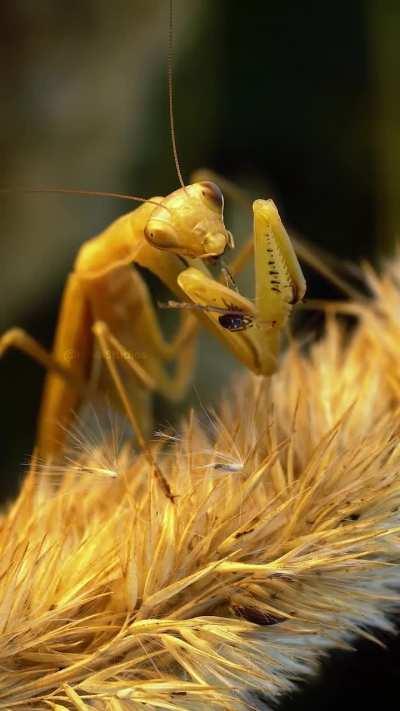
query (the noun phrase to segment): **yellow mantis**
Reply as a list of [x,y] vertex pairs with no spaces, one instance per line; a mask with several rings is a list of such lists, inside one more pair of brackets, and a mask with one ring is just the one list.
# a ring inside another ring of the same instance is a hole
[[[63,446],[63,431],[68,430],[73,414],[83,400],[98,392],[108,392],[111,382],[120,397],[142,447],[151,431],[151,393],[155,391],[172,400],[181,399],[190,382],[196,331],[200,322],[221,340],[245,366],[258,375],[269,376],[277,370],[280,338],[294,305],[304,297],[305,281],[291,241],[271,200],[258,199],[253,204],[253,222],[255,302],[238,293],[230,273],[236,273],[251,252],[247,246],[223,273],[225,279],[213,279],[207,264],[216,261],[234,247],[234,239],[224,223],[224,201],[222,193],[214,182],[200,181],[186,186],[182,180],[175,145],[172,105],[172,86],[170,73],[170,112],[172,141],[181,187],[165,197],[135,198],[143,203],[134,210],[122,216],[100,234],[83,244],[65,286],[52,354],[48,353],[27,334],[19,329],[11,329],[0,337],[0,355],[10,347],[20,348],[48,368],[38,426],[38,449],[41,456],[47,458],[58,454]],[[155,274],[179,300],[170,305],[182,305],[181,324],[171,342],[164,338],[146,284],[134,265],[146,268]],[[96,353],[100,354],[107,368],[98,368]],[[176,364],[172,375],[166,365],[170,360]],[[104,371],[111,375],[111,380],[104,378]]]

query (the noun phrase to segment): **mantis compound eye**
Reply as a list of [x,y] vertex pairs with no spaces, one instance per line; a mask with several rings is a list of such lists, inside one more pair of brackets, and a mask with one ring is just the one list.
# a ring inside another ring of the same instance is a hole
[[208,181],[203,181],[199,184],[201,187],[201,191],[203,196],[207,198],[214,206],[220,210],[222,210],[224,205],[224,199],[223,194],[220,188],[215,183]]
[[165,220],[154,219],[150,219],[144,230],[145,237],[148,242],[159,249],[163,249],[176,251],[180,249],[180,245],[179,238],[174,228],[169,224]]

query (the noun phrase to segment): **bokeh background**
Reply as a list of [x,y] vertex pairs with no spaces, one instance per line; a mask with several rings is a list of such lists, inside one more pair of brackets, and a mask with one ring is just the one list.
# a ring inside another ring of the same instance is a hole
[[[391,258],[400,224],[400,6],[397,0],[338,0],[334,3],[256,0],[175,0],[175,117],[179,152],[186,181],[193,170],[207,166],[235,181],[255,196],[273,196],[287,224],[312,243],[330,252],[344,268],[347,260]],[[35,0],[7,0],[0,4],[1,186],[47,186],[130,192],[142,195],[166,194],[177,186],[169,135],[166,76],[168,0]],[[112,200],[0,193],[0,332],[17,323],[50,347],[62,287],[79,245],[132,205]],[[363,642],[359,655],[334,655],[320,681],[284,703],[284,709],[351,708],[357,703],[374,705],[394,688],[400,679],[399,648],[393,642],[386,651]],[[15,491],[32,447],[43,373],[23,356],[12,351],[0,363],[0,464],[3,499]],[[229,378],[235,377],[234,361],[208,337],[204,337],[194,385],[187,400],[196,405],[215,400]],[[237,235],[248,236],[251,215],[227,202],[227,221]],[[309,296],[338,296],[337,291],[308,269]],[[318,329],[318,315],[309,315],[308,330]],[[157,404],[159,422],[167,419],[165,404]],[[251,296],[252,283],[249,275],[242,285]]]

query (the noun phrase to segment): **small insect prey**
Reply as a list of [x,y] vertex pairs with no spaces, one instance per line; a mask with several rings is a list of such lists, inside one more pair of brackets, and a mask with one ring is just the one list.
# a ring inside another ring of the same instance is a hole
[[225,329],[232,332],[237,331],[242,331],[250,327],[254,324],[254,314],[245,313],[242,309],[237,308],[232,304],[224,307],[210,306],[185,302],[178,302],[171,300],[165,303],[158,302],[158,307],[165,309],[178,309],[199,310],[205,312],[210,312],[218,314],[218,323]]

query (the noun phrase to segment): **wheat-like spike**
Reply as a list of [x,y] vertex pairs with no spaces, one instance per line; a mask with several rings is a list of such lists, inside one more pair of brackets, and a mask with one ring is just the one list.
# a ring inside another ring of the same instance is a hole
[[375,296],[370,309],[358,309],[359,323],[349,339],[333,316],[327,319],[326,335],[304,355],[294,341],[272,381],[244,375],[225,396],[208,429],[193,417],[179,432],[153,445],[175,497],[173,505],[155,486],[146,459],[123,451],[112,454],[114,477],[102,476],[98,464],[111,458],[86,446],[57,471],[57,487],[45,467],[33,465],[16,500],[0,518],[0,709],[93,709],[116,711],[148,709],[245,711],[264,707],[259,695],[274,700],[293,686],[298,677],[315,671],[322,654],[331,647],[346,646],[355,635],[372,635],[374,630],[392,630],[388,616],[399,604],[400,558],[400,378],[397,359],[400,340],[400,260],[381,279],[369,269],[368,275]]

